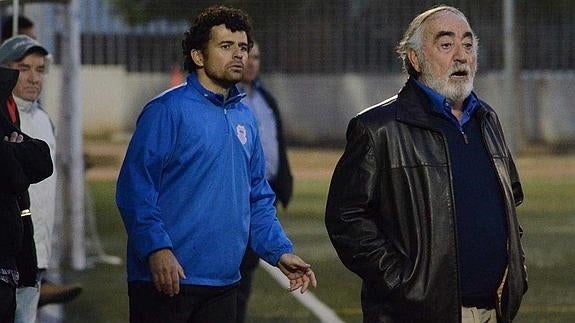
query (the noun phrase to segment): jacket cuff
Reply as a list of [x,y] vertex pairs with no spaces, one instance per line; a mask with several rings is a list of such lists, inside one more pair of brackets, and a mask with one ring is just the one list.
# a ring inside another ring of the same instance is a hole
[[173,246],[171,240],[167,234],[161,229],[159,233],[158,230],[151,230],[145,234],[137,235],[134,239],[134,244],[137,256],[139,260],[145,262],[148,258],[151,253],[158,250],[167,248],[172,250]]
[[293,245],[289,244],[285,244],[279,248],[270,252],[271,253],[262,256],[262,260],[263,259],[271,265],[275,267],[277,267],[279,261],[282,255],[288,253],[293,253]]

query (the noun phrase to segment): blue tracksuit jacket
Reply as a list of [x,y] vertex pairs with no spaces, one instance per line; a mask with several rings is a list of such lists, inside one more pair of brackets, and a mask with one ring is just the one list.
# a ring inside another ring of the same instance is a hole
[[242,95],[232,86],[228,100],[201,87],[196,75],[191,73],[185,84],[165,92],[147,104],[140,116],[121,169],[117,185],[116,200],[128,234],[127,263],[128,281],[152,281],[147,258],[153,251],[164,248],[171,248],[184,270],[187,278],[180,282],[184,284],[223,286],[235,283],[240,279],[239,267],[250,236],[252,248],[268,263],[276,265],[281,255],[294,250],[278,221],[273,204],[275,197],[265,178],[265,163],[255,118],[247,107],[240,102]]

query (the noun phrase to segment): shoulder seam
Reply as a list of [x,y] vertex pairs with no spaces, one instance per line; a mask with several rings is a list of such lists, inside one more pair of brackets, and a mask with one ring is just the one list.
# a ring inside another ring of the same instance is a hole
[[371,106],[364,109],[357,114],[358,115],[362,114],[372,109],[382,106],[386,105],[397,99],[398,95],[395,95],[385,100],[375,104]]

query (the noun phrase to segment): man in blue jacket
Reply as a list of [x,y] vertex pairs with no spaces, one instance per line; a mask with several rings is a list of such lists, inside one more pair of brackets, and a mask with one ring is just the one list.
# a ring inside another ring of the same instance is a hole
[[304,293],[310,285],[316,286],[315,276],[309,265],[293,253],[293,247],[276,218],[273,192],[265,179],[265,163],[255,118],[248,108],[240,102],[242,96],[234,85],[241,80],[251,43],[249,18],[240,10],[217,6],[208,8],[197,17],[182,43],[186,69],[190,72],[187,82],[160,95],[147,104],[140,116],[119,176],[117,187],[117,201],[128,235],[128,281],[131,322],[234,322],[236,314],[236,293],[240,276],[239,267],[249,240],[250,246],[262,259],[278,267],[290,280],[290,291],[301,289]]

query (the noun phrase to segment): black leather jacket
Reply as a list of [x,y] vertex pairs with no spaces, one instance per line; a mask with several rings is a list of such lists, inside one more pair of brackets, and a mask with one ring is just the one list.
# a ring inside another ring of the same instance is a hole
[[[461,307],[459,289],[456,219],[450,162],[446,138],[435,126],[434,117],[430,115],[430,100],[411,78],[397,96],[364,111],[350,121],[347,133],[347,146],[333,174],[326,210],[326,225],[331,240],[343,264],[363,279],[362,306],[365,322],[461,322]],[[520,241],[521,231],[514,208],[522,202],[523,195],[517,172],[507,146],[496,113],[482,101],[476,115],[480,121],[483,140],[490,155],[504,195],[508,225],[508,266],[500,288],[493,297],[497,299],[497,313],[500,322],[510,322],[516,314],[527,285],[523,251]]]

